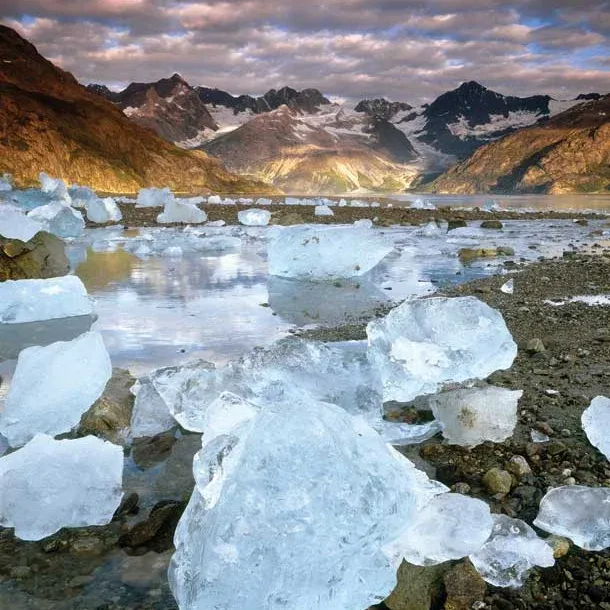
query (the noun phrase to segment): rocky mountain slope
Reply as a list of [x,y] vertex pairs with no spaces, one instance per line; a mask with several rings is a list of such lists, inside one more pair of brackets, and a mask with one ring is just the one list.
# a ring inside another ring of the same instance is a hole
[[65,180],[89,185],[98,190],[110,192],[133,192],[143,186],[169,186],[178,191],[196,192],[209,189],[222,192],[252,192],[270,189],[231,174],[216,160],[201,152],[188,152],[174,146],[130,120],[112,103],[81,86],[71,74],[63,71],[41,56],[32,45],[11,28],[0,26],[0,100],[0,173],[12,173],[18,186],[36,185],[39,172],[44,171]]
[[517,192],[558,194],[573,192],[595,192],[610,190],[610,94],[578,105],[548,120],[544,124],[517,131],[476,151],[470,158],[448,171],[434,182],[430,188],[439,193]]

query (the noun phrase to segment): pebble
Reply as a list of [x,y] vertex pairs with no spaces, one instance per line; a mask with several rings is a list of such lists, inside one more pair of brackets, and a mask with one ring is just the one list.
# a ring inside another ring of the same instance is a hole
[[543,342],[540,338],[533,338],[528,340],[525,346],[525,351],[530,354],[542,353],[546,351],[546,348]]
[[531,474],[532,470],[527,461],[523,456],[519,455],[514,455],[510,460],[507,466],[507,470],[514,475],[519,479],[526,475]]
[[491,494],[507,495],[510,491],[512,486],[512,477],[510,473],[497,467],[489,470],[484,476],[482,482]]

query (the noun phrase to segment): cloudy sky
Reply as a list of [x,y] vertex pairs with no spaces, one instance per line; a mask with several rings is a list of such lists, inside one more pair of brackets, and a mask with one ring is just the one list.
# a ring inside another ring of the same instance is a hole
[[0,21],[15,28],[38,46],[43,54],[71,72],[84,83],[97,82],[118,88],[132,81],[153,81],[179,71],[191,84],[217,87],[233,93],[259,94],[273,87],[288,85],[296,88],[317,87],[327,95],[352,99],[377,96],[415,103],[428,100],[466,80],[475,80],[502,93],[519,95],[545,93],[566,99],[584,91],[610,92],[610,2],[587,0],[512,0],[279,0],[213,0],[206,2],[157,0],[0,0]]

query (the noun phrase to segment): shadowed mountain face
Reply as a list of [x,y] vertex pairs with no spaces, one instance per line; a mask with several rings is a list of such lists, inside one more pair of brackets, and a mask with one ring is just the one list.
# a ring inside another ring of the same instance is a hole
[[575,192],[596,192],[610,190],[610,94],[575,106],[551,118],[542,124],[517,131],[476,151],[470,158],[445,173],[431,185],[431,189],[440,193],[513,192],[557,194]]
[[99,190],[110,192],[133,192],[143,186],[169,186],[177,190],[192,192],[210,189],[225,192],[252,192],[266,189],[229,173],[215,160],[200,152],[187,152],[168,143],[131,121],[109,101],[92,93],[78,83],[71,74],[63,71],[41,56],[34,47],[11,28],[0,26],[0,97],[0,172],[12,173],[18,186],[36,185],[39,172],[44,171],[67,181],[87,184]]

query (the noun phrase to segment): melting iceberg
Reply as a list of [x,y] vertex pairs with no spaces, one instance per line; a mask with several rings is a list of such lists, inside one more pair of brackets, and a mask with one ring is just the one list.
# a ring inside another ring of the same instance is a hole
[[82,414],[99,398],[112,374],[111,363],[100,333],[88,332],[69,342],[57,342],[44,347],[31,347],[23,350],[19,355],[17,366],[6,397],[4,410],[0,415],[0,433],[6,437],[13,448],[28,443],[38,432],[53,436],[69,431],[79,423]]
[[33,238],[38,232],[44,229],[43,225],[39,222],[33,219],[28,217],[19,209],[9,205],[0,205],[0,236],[10,239],[15,239],[26,242]]
[[182,610],[224,608],[301,610],[366,608],[387,596],[395,584],[395,568],[380,549],[397,537],[421,504],[446,489],[416,470],[408,460],[386,445],[368,425],[334,405],[293,398],[286,404],[268,403],[254,419],[241,418],[232,430],[224,429],[222,435],[207,440],[194,462],[196,487],[175,534],[176,549],[169,571],[170,586]]
[[207,221],[207,214],[198,208],[195,204],[188,201],[181,201],[171,198],[165,202],[164,211],[157,216],[157,222],[162,223],[174,223],[197,224]]
[[249,209],[245,210],[238,211],[238,220],[242,225],[249,226],[264,226],[268,225],[271,218],[271,214],[268,210],[254,209]]
[[440,422],[444,438],[451,444],[473,447],[486,441],[501,442],[512,436],[515,427],[517,423],[517,414],[518,400],[522,397],[523,391],[513,391],[498,387],[490,387],[466,389],[442,393],[430,396],[428,401],[435,418]]
[[83,232],[85,227],[85,222],[80,211],[76,210],[69,205],[58,202],[54,202],[49,204],[38,207],[28,213],[28,218],[40,223],[45,231],[52,233],[60,237],[67,238],[80,236]]
[[530,569],[535,566],[544,567],[552,567],[554,563],[553,550],[545,541],[538,537],[534,530],[523,521],[499,514],[493,516],[493,528],[489,538],[480,550],[469,557],[474,566],[485,581],[495,586],[502,587],[520,587],[525,583]]
[[443,384],[484,378],[499,369],[507,369],[512,365],[517,353],[517,347],[500,313],[474,297],[447,298],[442,296],[408,301],[393,310],[383,319],[370,322],[367,327],[369,347],[368,354],[373,366],[379,370],[382,380],[384,401],[408,402],[422,395],[435,393]]
[[121,211],[113,198],[109,197],[102,199],[96,197],[90,199],[85,203],[87,218],[91,221],[97,223],[119,222],[122,218]]
[[296,225],[288,227],[279,227],[275,229],[268,249],[269,271],[271,275],[285,277],[303,279],[333,279],[359,276],[369,271],[393,250],[393,245],[375,230],[361,227],[317,226]]
[[66,185],[64,181],[58,178],[52,178],[42,171],[39,175],[39,180],[41,184],[41,191],[53,200],[64,203],[69,205],[72,202]]
[[592,400],[591,404],[583,413],[581,417],[582,426],[590,443],[603,453],[606,458],[610,460],[610,399],[603,396],[598,396]]
[[168,201],[172,201],[174,198],[172,191],[167,187],[161,189],[152,187],[150,188],[142,188],[139,192],[136,201],[136,208],[147,207],[163,207]]
[[71,205],[76,208],[86,208],[89,201],[96,199],[98,199],[97,195],[92,189],[82,186],[74,185],[68,189],[68,193],[70,197]]
[[580,548],[590,551],[600,551],[610,546],[610,488],[593,488],[584,486],[574,485],[560,487],[550,490],[542,499],[538,516],[534,522],[535,526],[550,533],[569,538]]
[[122,498],[123,451],[120,447],[92,436],[73,440],[56,440],[40,433],[22,448],[0,459],[0,527],[15,527],[15,535],[24,540],[39,540],[52,534],[64,527],[78,527],[104,525],[110,522]]
[[87,292],[80,279],[75,276],[66,276],[58,278],[9,281],[0,282],[0,323],[19,323],[62,318],[76,316],[93,315],[93,309],[92,300],[88,297]]

